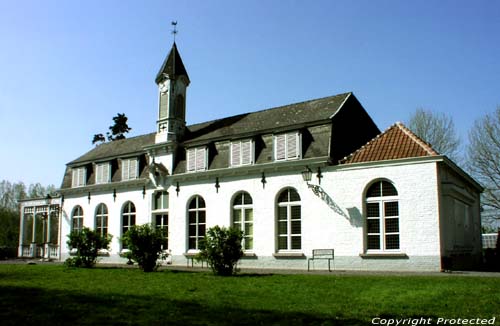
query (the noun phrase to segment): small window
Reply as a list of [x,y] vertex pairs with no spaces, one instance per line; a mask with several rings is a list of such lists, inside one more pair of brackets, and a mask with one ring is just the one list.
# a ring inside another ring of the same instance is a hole
[[253,163],[253,140],[244,140],[242,141],[235,141],[231,143],[231,166],[235,166],[248,165]]
[[137,158],[133,158],[129,159],[122,159],[122,181],[131,180],[136,179],[138,176],[138,162]]
[[83,228],[83,211],[82,207],[78,205],[73,209],[72,216],[72,225],[71,230],[75,232],[81,232],[81,231]]
[[155,192],[153,195],[153,210],[164,210],[168,209],[168,204],[169,196],[168,192],[164,191],[158,191],[160,192]]
[[73,168],[72,171],[72,187],[81,187],[86,185],[86,168],[84,167],[81,167],[77,168]]
[[187,149],[187,171],[190,172],[206,170],[207,168],[208,155],[208,151],[206,147],[199,147],[195,148]]
[[283,134],[275,135],[274,141],[275,149],[275,161],[286,160],[290,160],[297,159],[301,157],[301,149],[300,132],[292,132]]
[[96,164],[96,184],[101,184],[110,182],[110,166],[109,162],[105,162],[107,163],[100,163]]

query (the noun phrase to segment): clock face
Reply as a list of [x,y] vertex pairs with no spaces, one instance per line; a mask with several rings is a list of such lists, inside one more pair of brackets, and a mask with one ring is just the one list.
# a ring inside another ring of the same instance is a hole
[[168,86],[167,82],[164,82],[160,84],[160,92],[163,94],[167,92],[168,90]]

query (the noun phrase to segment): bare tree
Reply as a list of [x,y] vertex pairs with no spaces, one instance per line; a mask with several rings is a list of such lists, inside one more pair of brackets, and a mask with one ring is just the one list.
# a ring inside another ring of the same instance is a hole
[[418,136],[430,144],[435,150],[441,154],[446,155],[451,159],[456,162],[460,160],[459,150],[460,144],[460,139],[457,135],[452,117],[445,114],[430,111],[419,108],[412,114],[408,123],[408,127]]
[[496,219],[500,219],[500,106],[493,112],[486,115],[475,122],[469,133],[469,144],[467,152],[468,168],[473,175],[478,179],[485,189],[483,194],[482,203],[485,209],[491,212],[495,212],[494,215]]

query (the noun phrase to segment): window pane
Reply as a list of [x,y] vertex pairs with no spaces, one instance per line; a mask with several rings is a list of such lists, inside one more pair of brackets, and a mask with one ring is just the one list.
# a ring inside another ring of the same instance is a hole
[[385,231],[386,233],[399,232],[399,220],[400,219],[396,218],[385,219]]
[[196,249],[196,238],[189,238],[189,246],[188,244],[189,249]]
[[244,246],[246,250],[253,249],[253,238],[251,237],[245,237],[244,242],[245,242],[245,246]]
[[283,234],[287,234],[287,222],[285,221],[281,222],[278,222],[278,234],[283,235]]
[[291,234],[301,234],[301,222],[299,221],[292,221],[291,224]]
[[367,206],[367,217],[379,217],[380,215],[379,207],[379,203],[367,203],[366,208]]
[[253,204],[252,203],[252,197],[247,193],[245,193],[243,197],[244,197],[243,203],[247,205]]
[[189,214],[189,221],[190,225],[192,223],[196,223],[196,219],[197,213],[196,211],[190,211]]
[[385,216],[398,216],[399,214],[398,206],[398,202],[388,202],[384,204],[385,212]]
[[241,193],[237,195],[234,200],[234,205],[242,205],[243,201],[243,194]]
[[381,195],[381,187],[380,182],[376,182],[368,189],[366,197],[380,197]]
[[241,221],[241,217],[242,211],[241,209],[234,209],[233,212],[233,220],[236,224],[237,223]]
[[278,200],[279,203],[283,202],[287,202],[289,201],[288,198],[288,190],[286,190],[282,192],[279,197]]
[[291,241],[292,248],[290,249],[301,249],[301,237],[299,236],[292,236]]
[[386,249],[399,249],[399,235],[386,235]]
[[287,237],[285,236],[280,236],[278,239],[278,249],[281,250],[287,249]]
[[368,235],[367,238],[367,249],[371,249],[375,250],[380,249],[380,237],[377,235]]
[[380,220],[378,219],[368,219],[367,222],[367,233],[380,233]]
[[286,220],[287,218],[287,207],[278,207],[278,220]]
[[189,236],[195,236],[196,234],[196,225],[189,225]]
[[251,223],[245,223],[245,231],[244,229],[245,235],[251,236],[252,234],[253,236],[253,224]]
[[300,197],[298,193],[293,189],[289,189],[290,197],[290,201],[300,201]]
[[198,200],[198,208],[205,208],[205,202],[203,198],[199,196],[197,196]]
[[396,196],[398,195],[397,191],[394,186],[390,183],[386,181],[382,181],[382,196]]
[[199,237],[203,237],[205,235],[206,225],[204,224],[200,224],[198,227],[198,235]]
[[156,192],[154,195],[154,207],[155,211],[156,209],[160,209],[161,207],[161,192]]
[[301,215],[301,206],[291,206],[291,219],[299,219],[300,221]]
[[189,205],[189,209],[195,209],[196,207],[196,200],[197,198],[196,197],[192,199]]
[[162,216],[160,215],[156,215],[155,218],[156,222],[156,226],[158,227],[162,225]]
[[205,211],[199,211],[198,214],[198,222],[201,223],[205,223]]
[[245,209],[245,220],[248,221],[253,221],[253,209]]

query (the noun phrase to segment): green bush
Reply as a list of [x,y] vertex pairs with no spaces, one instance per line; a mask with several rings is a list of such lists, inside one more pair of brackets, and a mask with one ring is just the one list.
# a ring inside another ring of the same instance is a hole
[[17,256],[17,252],[18,248],[16,247],[12,247],[0,246],[0,260],[1,260],[18,257]]
[[143,225],[131,227],[125,234],[122,239],[130,251],[128,254],[130,258],[137,262],[140,268],[145,272],[151,272],[157,269],[159,265],[157,262],[162,255],[162,245],[165,236],[162,230],[149,224],[145,224]]
[[243,255],[242,245],[243,233],[241,230],[234,228],[228,228],[216,226],[208,229],[204,238],[200,244],[200,252],[197,258],[200,260],[206,260],[208,264],[216,275],[226,276],[233,275],[236,271],[235,266],[238,261]]
[[77,250],[75,257],[68,258],[66,262],[67,266],[90,268],[94,266],[97,260],[99,250],[102,249],[109,250],[109,245],[111,241],[112,237],[111,235],[103,236],[98,232],[85,227],[80,231],[73,231],[69,234],[67,243],[69,247]]

